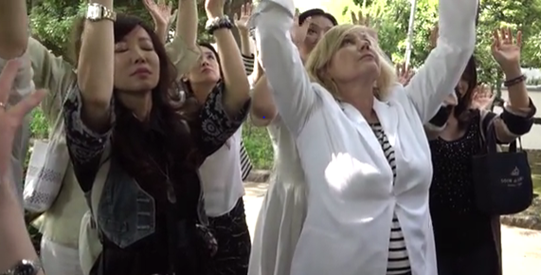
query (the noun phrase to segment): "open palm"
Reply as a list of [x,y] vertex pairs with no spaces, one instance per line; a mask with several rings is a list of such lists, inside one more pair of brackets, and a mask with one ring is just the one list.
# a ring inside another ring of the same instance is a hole
[[489,87],[484,86],[486,85],[482,85],[478,87],[477,87],[473,95],[472,102],[472,108],[476,109],[485,110],[489,110],[492,105],[495,99],[496,95],[492,93],[492,92]]
[[491,47],[491,51],[494,58],[499,65],[502,69],[509,68],[515,66],[520,63],[520,55],[522,40],[522,35],[520,31],[518,31],[514,39],[513,34],[510,28],[501,28],[503,29],[493,31],[493,42]]
[[169,2],[167,5],[165,0],[143,0],[145,6],[147,10],[150,14],[156,25],[161,24],[170,24],[173,19],[175,13],[172,12],[172,2]]
[[248,26],[248,22],[252,14],[252,5],[251,3],[247,3],[241,6],[241,11],[240,15],[238,14],[235,15],[235,20],[234,22],[236,27],[241,31],[248,31],[249,27]]
[[312,19],[310,17],[305,20],[302,24],[299,24],[299,11],[297,8],[295,12],[295,17],[293,26],[290,32],[292,40],[297,47],[298,47],[303,43],[306,38],[310,24]]

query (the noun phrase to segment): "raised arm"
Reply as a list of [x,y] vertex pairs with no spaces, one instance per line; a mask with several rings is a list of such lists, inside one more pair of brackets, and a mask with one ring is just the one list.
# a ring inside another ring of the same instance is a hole
[[241,6],[241,13],[235,15],[235,25],[239,33],[240,43],[240,47],[243,60],[246,72],[247,75],[251,75],[254,70],[254,57],[252,49],[252,41],[250,37],[250,32],[248,24],[250,18],[252,14],[252,7],[251,3],[247,3]]
[[444,99],[450,94],[454,92],[454,89],[460,78],[466,65],[474,50],[476,33],[475,22],[477,11],[477,0],[439,0],[439,37],[437,43],[437,47],[432,51],[423,65],[405,88],[407,95],[417,111],[423,123],[428,122],[437,111]]
[[221,25],[224,18],[224,0],[206,0],[205,7],[210,24],[215,24],[213,33],[217,46],[218,53],[223,74],[222,77],[226,92],[224,95],[224,106],[228,114],[235,115],[245,104],[249,98],[250,86],[246,74],[240,51],[230,28]]
[[499,65],[505,76],[505,80],[504,84],[508,89],[509,101],[505,104],[503,112],[495,118],[494,123],[497,138],[499,142],[506,143],[511,142],[520,136],[529,132],[533,125],[533,117],[536,112],[536,109],[528,95],[525,83],[525,77],[521,71],[520,55],[522,39],[522,35],[520,31],[514,35],[510,28],[502,28],[504,29],[494,31],[494,40],[492,44],[492,55]]
[[176,28],[175,35],[171,43],[166,44],[167,55],[176,67],[179,78],[190,70],[200,57],[200,52],[196,44],[198,25],[198,16],[196,0],[179,0],[179,5],[177,13]]
[[172,13],[172,2],[167,3],[163,0],[143,0],[144,5],[147,10],[150,14],[152,18],[155,25],[155,32],[164,44],[167,42],[170,26],[172,20],[174,16]]
[[306,72],[298,51],[290,36],[290,30],[294,25],[294,18],[295,10],[293,0],[262,0],[257,7],[251,22],[256,28],[256,40],[261,62],[264,69],[272,90],[276,106],[278,111],[292,133],[295,134],[302,128],[307,116],[313,107],[317,97],[311,86],[311,82]]
[[41,104],[41,108],[46,118],[50,125],[54,123],[62,108],[62,102],[70,86],[74,84],[76,77],[73,66],[61,58],[54,55],[38,41],[30,36],[28,43],[28,54],[32,65],[33,75],[33,80],[37,89],[47,89],[47,95]]
[[[19,197],[8,175],[11,168],[10,155],[17,130],[23,122],[25,115],[34,108],[44,96],[44,92],[37,92],[25,98],[16,105],[8,109],[0,108],[0,225],[0,243],[3,247],[0,250],[0,274],[13,274],[9,272],[5,272],[16,267],[20,261],[24,259],[32,261],[39,260],[29,238],[24,220],[24,212],[19,201]],[[0,75],[0,102],[4,103],[9,96],[9,92],[14,83],[15,78],[19,67],[16,62],[9,62],[2,71]],[[12,1],[24,5],[25,1]],[[42,275],[44,271],[40,270],[35,274]],[[5,8],[5,6],[0,5],[0,7]]]
[[0,1],[0,67],[4,67],[9,59],[20,58],[21,65],[15,79],[14,86],[9,101],[12,103],[16,103],[24,96],[30,93],[33,89],[31,65],[27,55],[23,55],[27,49],[28,41],[28,20],[25,1],[11,0]]
[[[78,64],[77,81],[81,92],[82,118],[88,126],[97,131],[101,131],[110,127],[111,103],[114,80],[114,42],[113,21],[105,19],[95,22],[86,19],[81,39],[81,46]],[[93,0],[89,3],[97,3],[112,11],[113,9],[113,0]]]
[[27,46],[28,36],[28,21],[26,5],[26,1],[12,0],[5,0],[0,2],[0,48],[0,56],[4,59],[11,59],[19,57],[24,53]]
[[[17,58],[20,65],[16,73],[13,84],[10,88],[8,97],[0,100],[1,104],[6,104],[10,108],[19,102],[34,90],[34,85],[32,81],[32,72],[28,55],[26,51],[28,35],[27,25],[26,5],[24,1],[10,0],[0,2],[0,69],[6,67],[10,59]],[[21,190],[24,177],[23,165],[27,153],[30,131],[29,117],[18,130],[16,139],[10,149],[12,165],[9,174],[12,178],[11,182],[14,183],[18,190]]]

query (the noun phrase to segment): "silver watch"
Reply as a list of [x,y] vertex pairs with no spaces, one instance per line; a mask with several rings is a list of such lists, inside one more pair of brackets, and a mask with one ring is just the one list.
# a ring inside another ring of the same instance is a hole
[[24,259],[18,262],[14,267],[4,272],[0,273],[0,275],[36,275],[42,269],[42,265],[40,261],[38,260],[35,261]]
[[116,21],[116,13],[103,5],[96,3],[90,3],[89,5],[88,3],[86,18],[88,20],[94,22],[100,21],[105,19],[110,20],[114,22]]

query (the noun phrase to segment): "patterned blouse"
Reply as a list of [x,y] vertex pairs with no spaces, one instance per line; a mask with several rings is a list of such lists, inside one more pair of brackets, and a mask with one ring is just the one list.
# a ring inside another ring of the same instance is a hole
[[[173,264],[170,260],[168,226],[171,212],[177,213],[179,220],[191,221],[189,228],[195,232],[196,224],[200,222],[200,184],[197,172],[198,166],[187,167],[184,160],[170,159],[176,150],[186,150],[182,144],[174,144],[175,138],[170,136],[168,125],[163,118],[163,110],[152,108],[149,123],[140,122],[124,108],[113,101],[113,110],[110,119],[110,128],[103,134],[90,130],[81,119],[81,110],[82,106],[80,90],[75,86],[64,106],[64,114],[67,143],[76,176],[82,189],[85,193],[90,191],[96,174],[100,167],[100,160],[107,142],[114,139],[115,133],[120,129],[125,133],[139,137],[129,141],[127,145],[112,142],[111,158],[119,163],[123,170],[139,184],[142,189],[155,198],[156,212],[155,233],[125,248],[121,248],[106,239],[103,240],[103,251],[98,262],[103,275],[114,274],[138,275],[169,274],[173,265],[177,274],[196,275],[202,274],[204,263],[199,260],[192,261],[198,245],[189,246],[189,251],[174,251],[175,254],[190,259],[179,259]],[[191,129],[199,135],[191,137],[200,154],[207,156],[219,149],[237,130],[245,119],[249,106],[249,99],[238,115],[231,117],[226,113],[222,102],[225,91],[223,83],[219,83],[209,96],[201,108],[199,118],[199,129]],[[148,172],[142,172],[140,163],[120,154],[115,154],[118,145],[145,149],[146,153],[140,157],[148,162]],[[177,198],[175,202],[168,200],[166,182],[171,182]],[[124,211],[121,205],[113,204],[118,211]]]

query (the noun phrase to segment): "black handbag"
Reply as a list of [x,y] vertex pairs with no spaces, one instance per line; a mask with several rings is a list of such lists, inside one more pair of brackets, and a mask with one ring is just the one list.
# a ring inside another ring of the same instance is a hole
[[522,148],[520,137],[511,143],[507,152],[498,152],[498,148],[494,124],[495,114],[489,112],[486,116],[482,116],[480,123],[481,133],[481,143],[484,153],[474,156],[472,161],[473,167],[473,179],[476,205],[478,210],[484,213],[492,215],[504,215],[517,213],[526,209],[531,205],[533,198],[533,186],[530,166],[528,161],[527,154]]

